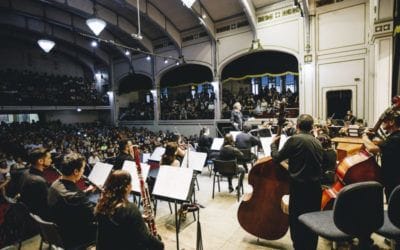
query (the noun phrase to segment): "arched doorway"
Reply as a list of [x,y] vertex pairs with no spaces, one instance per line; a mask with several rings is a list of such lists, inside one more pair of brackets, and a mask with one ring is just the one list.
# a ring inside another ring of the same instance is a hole
[[279,102],[283,100],[287,101],[287,117],[297,117],[299,112],[299,103],[298,92],[299,88],[298,77],[298,62],[296,57],[287,53],[275,51],[259,51],[239,57],[228,64],[224,67],[221,74],[222,86],[222,98],[221,117],[227,119],[230,117],[230,113],[232,106],[235,102],[240,102],[243,107],[242,111],[245,116],[259,118],[267,118],[274,117],[279,106]]
[[215,97],[214,90],[211,84],[213,77],[212,71],[206,66],[195,64],[185,64],[174,68],[163,75],[160,81],[160,120],[187,120],[210,119],[214,119],[215,111]]
[[120,79],[118,83],[119,116],[119,120],[121,121],[150,120],[154,120],[154,102],[153,97],[150,91],[153,87],[152,80],[147,76],[140,74],[129,73],[129,74]]

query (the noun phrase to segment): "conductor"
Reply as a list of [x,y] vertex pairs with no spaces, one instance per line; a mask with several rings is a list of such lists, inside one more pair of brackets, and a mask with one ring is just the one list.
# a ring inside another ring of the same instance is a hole
[[243,125],[244,121],[242,112],[241,111],[241,105],[239,102],[235,102],[233,106],[233,110],[231,112],[231,116],[230,121],[235,130],[240,131],[243,129]]

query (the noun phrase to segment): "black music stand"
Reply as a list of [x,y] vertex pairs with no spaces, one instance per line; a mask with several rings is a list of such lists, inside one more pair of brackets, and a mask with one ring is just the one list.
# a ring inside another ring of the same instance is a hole
[[180,214],[178,218],[178,203],[182,208],[182,203],[189,203],[192,195],[193,187],[193,170],[189,168],[179,168],[168,166],[160,166],[160,168],[153,191],[152,195],[159,200],[163,200],[174,203],[175,215],[175,222],[177,249],[179,250],[179,243],[180,221]]

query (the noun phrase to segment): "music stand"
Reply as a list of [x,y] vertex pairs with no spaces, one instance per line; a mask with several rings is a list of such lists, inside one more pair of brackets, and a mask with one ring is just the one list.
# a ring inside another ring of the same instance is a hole
[[214,137],[213,142],[210,149],[214,151],[219,151],[221,148],[223,144],[224,140],[224,138],[215,138]]
[[[179,250],[179,239],[180,223],[178,223],[178,214],[177,203],[181,204],[185,202],[189,202],[192,195],[193,174],[193,170],[188,168],[180,168],[161,165],[158,174],[153,190],[152,195],[158,199],[174,203],[175,215],[176,240],[177,244],[177,249]],[[180,214],[179,216],[179,222],[180,220]]]
[[[141,195],[140,182],[138,174],[136,165],[134,161],[125,160],[123,164],[122,170],[124,170],[130,173],[131,177],[132,191],[135,195]],[[148,164],[142,163],[140,165],[141,167],[143,180],[146,180],[150,169],[150,167]]]
[[113,165],[105,163],[99,162],[97,162],[94,166],[88,177],[89,181],[90,181],[94,184],[99,187],[103,187],[113,167]]

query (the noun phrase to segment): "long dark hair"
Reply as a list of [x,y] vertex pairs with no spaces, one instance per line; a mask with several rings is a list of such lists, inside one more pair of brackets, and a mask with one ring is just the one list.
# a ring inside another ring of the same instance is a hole
[[175,160],[176,158],[176,154],[177,148],[178,146],[176,142],[168,142],[166,146],[165,152],[162,156],[161,163],[163,165],[168,165],[172,164]]
[[109,177],[105,185],[104,189],[97,205],[95,209],[95,214],[100,214],[108,216],[112,216],[115,212],[116,208],[125,206],[128,202],[126,195],[126,189],[131,182],[131,175],[127,171],[123,170],[115,170]]

